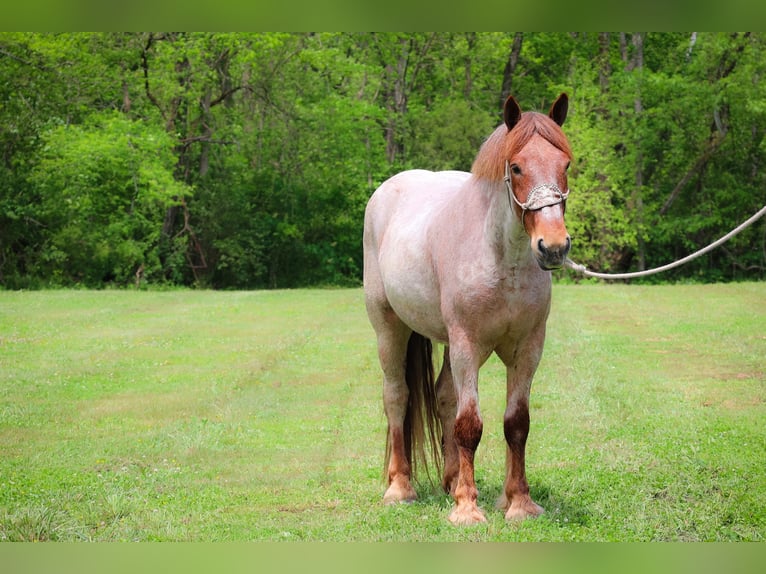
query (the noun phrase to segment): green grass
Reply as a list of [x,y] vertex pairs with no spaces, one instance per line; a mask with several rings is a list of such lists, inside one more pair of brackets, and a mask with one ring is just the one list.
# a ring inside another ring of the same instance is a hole
[[766,536],[766,283],[687,286],[556,286],[544,358],[533,386],[527,466],[533,497],[547,509],[544,517],[519,524],[507,524],[493,505],[503,483],[503,371],[495,358],[480,373],[480,391],[485,430],[476,458],[480,500],[489,523],[465,529],[449,525],[450,498],[426,484],[419,485],[420,500],[412,505],[382,506],[384,429],[378,360],[360,289],[257,292],[0,292],[0,540],[117,540],[528,541],[764,540]]

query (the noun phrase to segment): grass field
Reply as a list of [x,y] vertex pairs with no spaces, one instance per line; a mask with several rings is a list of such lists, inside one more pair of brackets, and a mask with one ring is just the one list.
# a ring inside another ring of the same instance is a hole
[[503,373],[496,358],[486,364],[480,375],[481,407],[486,426],[476,459],[480,502],[488,513],[488,524],[467,528],[453,528],[447,520],[451,499],[425,482],[419,485],[420,500],[412,505],[382,506],[385,420],[373,333],[367,322],[361,289],[252,292],[171,291],[167,292],[98,291],[0,292],[0,540],[136,540],[219,541],[271,540],[374,541],[694,541],[765,540],[766,526],[766,283],[680,286],[556,285],[545,355],[533,386],[527,468],[533,496],[546,510],[544,517],[514,525],[492,507],[503,482]]

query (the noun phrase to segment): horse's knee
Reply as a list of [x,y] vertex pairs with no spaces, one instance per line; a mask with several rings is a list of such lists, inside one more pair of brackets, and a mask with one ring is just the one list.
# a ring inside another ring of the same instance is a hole
[[519,401],[512,410],[505,411],[504,420],[504,435],[508,445],[512,448],[525,445],[529,433],[530,425],[530,419],[528,406],[526,401]]
[[483,422],[479,414],[476,402],[472,400],[466,408],[462,409],[455,421],[454,432],[454,440],[459,447],[464,448],[472,452],[476,450],[480,442],[483,430]]

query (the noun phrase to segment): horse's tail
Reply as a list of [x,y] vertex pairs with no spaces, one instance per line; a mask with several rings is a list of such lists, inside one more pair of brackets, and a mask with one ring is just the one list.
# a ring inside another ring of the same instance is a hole
[[[439,477],[441,474],[441,426],[437,408],[436,385],[432,353],[432,344],[430,339],[413,331],[408,342],[405,377],[409,392],[408,402],[403,431],[406,455],[410,462],[413,477],[418,469],[421,465],[429,477],[429,453]],[[387,437],[386,454],[386,468],[390,455],[390,439]]]

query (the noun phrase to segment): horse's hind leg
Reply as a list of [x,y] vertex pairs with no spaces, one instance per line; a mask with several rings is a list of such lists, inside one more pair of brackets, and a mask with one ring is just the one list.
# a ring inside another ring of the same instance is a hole
[[384,500],[386,504],[414,500],[417,496],[411,484],[411,446],[408,442],[409,437],[404,428],[404,424],[407,412],[409,393],[405,378],[405,367],[407,344],[409,333],[397,331],[379,338],[379,355],[384,374],[383,394],[385,411],[388,421],[388,487],[384,495]]
[[457,406],[454,385],[449,357],[449,347],[445,345],[443,365],[437,380],[437,396],[438,412],[442,428],[442,446],[444,457],[444,473],[442,481],[442,485],[445,491],[453,495],[456,487],[459,469],[457,445],[454,440],[454,429]]
[[411,331],[395,314],[391,308],[386,305],[374,308],[368,305],[368,311],[377,335],[379,360],[384,375],[383,388],[384,409],[388,422],[387,451],[387,469],[388,487],[384,495],[384,502],[388,504],[414,500],[417,496],[411,482],[411,447],[404,426],[409,397],[409,392],[405,376],[405,368],[408,342]]

